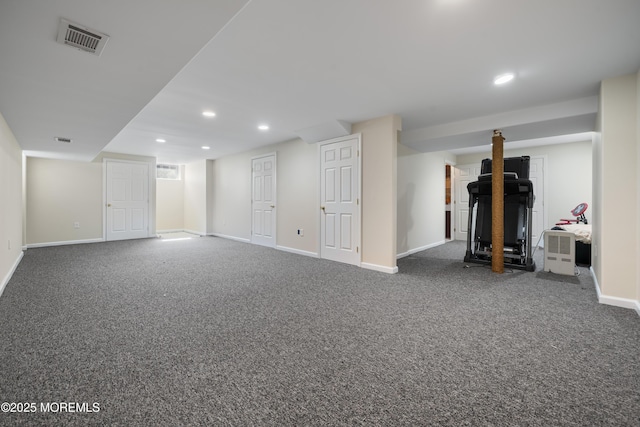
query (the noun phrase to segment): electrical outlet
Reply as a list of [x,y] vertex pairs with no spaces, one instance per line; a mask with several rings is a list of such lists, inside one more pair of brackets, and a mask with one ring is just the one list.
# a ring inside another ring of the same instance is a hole
[[80,223],[78,222],[74,222],[74,227],[75,229],[79,229],[80,227]]

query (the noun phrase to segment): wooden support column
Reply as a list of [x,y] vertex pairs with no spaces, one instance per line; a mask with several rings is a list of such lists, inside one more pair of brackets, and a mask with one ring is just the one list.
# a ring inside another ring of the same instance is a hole
[[504,273],[504,162],[503,145],[504,139],[500,130],[494,130],[494,134],[492,138],[492,259],[492,271],[496,273]]

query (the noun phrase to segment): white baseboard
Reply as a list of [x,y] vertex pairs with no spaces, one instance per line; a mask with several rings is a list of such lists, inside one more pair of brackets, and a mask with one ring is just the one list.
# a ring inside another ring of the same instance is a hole
[[73,245],[78,244],[95,243],[104,242],[105,240],[101,238],[96,239],[92,239],[78,240],[71,241],[51,242],[27,244],[27,248],[31,248],[48,247],[54,246]]
[[398,268],[397,266],[393,267],[390,267],[367,263],[362,262],[361,265],[362,268],[381,272],[390,274],[394,274],[398,272]]
[[180,230],[182,232],[193,234],[200,236],[205,236],[208,234],[205,232],[192,230],[186,229]]
[[608,296],[604,295],[600,295],[598,298],[599,303],[609,305],[620,307],[624,308],[633,309],[640,315],[640,302],[630,299]]
[[0,283],[0,298],[6,286],[10,280],[13,274],[17,268],[24,255],[24,251],[21,251],[18,256],[16,260],[7,274]]
[[219,233],[209,233],[208,235],[237,241],[245,243],[251,243],[251,240],[249,239],[232,236],[227,235]]
[[609,296],[602,294],[600,288],[593,266],[591,266],[590,271],[593,278],[599,303],[609,305],[625,308],[632,309],[636,311],[640,317],[640,301],[635,300],[631,299]]
[[298,254],[315,258],[319,258],[319,254],[314,252],[306,251],[288,247],[276,245],[276,249],[281,250],[287,252]]
[[432,248],[445,244],[447,242],[444,240],[442,241],[441,241],[426,245],[418,248],[412,249],[408,251],[397,255],[397,259],[399,259],[413,254],[419,252]]
[[[398,266],[392,267],[394,268],[367,263],[361,263],[359,267],[363,268],[377,271],[392,274],[398,273]],[[305,251],[293,248],[282,246],[277,245],[275,249],[317,258],[320,258],[320,254],[315,252]],[[234,240],[246,243],[251,243],[251,239],[245,239],[226,235],[218,233],[209,233],[213,236],[227,239]]]
[[[314,252],[306,251],[289,247],[284,246],[276,245],[275,249],[283,251],[302,255],[317,258],[319,258],[319,254]],[[241,238],[222,234],[218,233],[211,233],[208,235],[246,243],[252,243],[250,239]]]
[[162,230],[156,230],[156,234],[169,233],[186,232],[184,229],[166,229]]

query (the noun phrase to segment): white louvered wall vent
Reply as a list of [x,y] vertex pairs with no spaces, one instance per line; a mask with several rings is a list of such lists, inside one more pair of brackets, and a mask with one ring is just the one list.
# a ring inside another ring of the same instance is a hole
[[59,23],[57,39],[58,43],[66,45],[100,56],[109,38],[109,36],[62,18]]

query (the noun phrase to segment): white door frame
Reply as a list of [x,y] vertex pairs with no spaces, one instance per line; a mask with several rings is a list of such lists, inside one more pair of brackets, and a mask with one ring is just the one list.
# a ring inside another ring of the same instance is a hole
[[[257,156],[251,157],[251,234],[250,238],[252,243],[275,248],[277,243],[277,166],[277,152],[270,152]],[[254,239],[254,215],[253,203],[254,189],[253,164],[254,160],[272,156],[274,157],[273,174],[273,208],[272,212],[273,218],[273,223],[272,230],[273,238],[270,245],[266,245],[263,243],[256,242]]]
[[103,225],[103,241],[107,241],[107,182],[108,178],[107,173],[107,163],[112,162],[118,163],[143,164],[148,166],[148,207],[147,212],[148,216],[147,221],[148,228],[147,237],[151,237],[155,235],[155,221],[152,220],[155,218],[155,175],[156,170],[155,162],[149,162],[129,160],[125,160],[114,158],[103,158],[103,201],[102,205]]
[[[542,197],[543,209],[542,208],[543,219],[542,230],[540,230],[540,235],[537,240],[531,242],[533,249],[539,239],[540,245],[543,246],[545,240],[540,238],[545,230],[549,228],[548,213],[548,184],[549,186],[547,173],[548,163],[548,157],[545,153],[545,155],[531,156],[530,158],[532,162],[535,159],[542,159],[542,168],[543,166],[542,175],[543,183],[542,187],[543,191],[543,199]],[[536,189],[534,186],[533,190],[536,195]]]
[[[468,191],[466,187],[461,187],[463,180],[459,174],[462,169],[471,169],[476,168],[479,174],[481,162],[477,163],[466,164],[451,166],[455,169],[451,175],[455,175],[453,186],[455,195],[455,203],[452,210],[454,218],[452,221],[454,229],[452,236],[452,240],[460,240],[467,241],[466,233],[462,239],[461,238],[462,229],[467,227],[468,221],[463,223],[460,219],[461,211],[465,211],[468,210],[468,200],[463,207],[461,204],[464,197],[457,197],[463,194],[468,195]],[[471,171],[469,177],[469,182],[476,181],[477,179],[477,174],[474,178]],[[468,215],[473,215],[473,212],[468,212]]]
[[[451,241],[455,240],[454,230],[455,228],[455,209],[456,205],[455,188],[455,167],[456,163],[449,160],[445,160],[445,169],[447,165],[450,166],[450,210],[450,226],[449,232]],[[446,202],[445,204],[445,210],[446,208]],[[446,241],[446,235],[444,240]]]
[[358,179],[357,188],[357,193],[356,197],[358,201],[356,212],[356,219],[357,225],[353,228],[356,235],[355,239],[357,247],[357,263],[353,265],[361,266],[362,260],[362,154],[362,133],[358,133],[323,141],[318,143],[318,168],[319,178],[317,186],[317,191],[318,209],[317,220],[319,233],[318,244],[318,257],[322,258],[322,234],[324,230],[322,228],[322,217],[323,213],[321,208],[322,204],[322,196],[321,192],[322,184],[322,147],[330,144],[337,143],[353,139],[357,139],[357,159],[356,163],[357,169],[356,175]]

